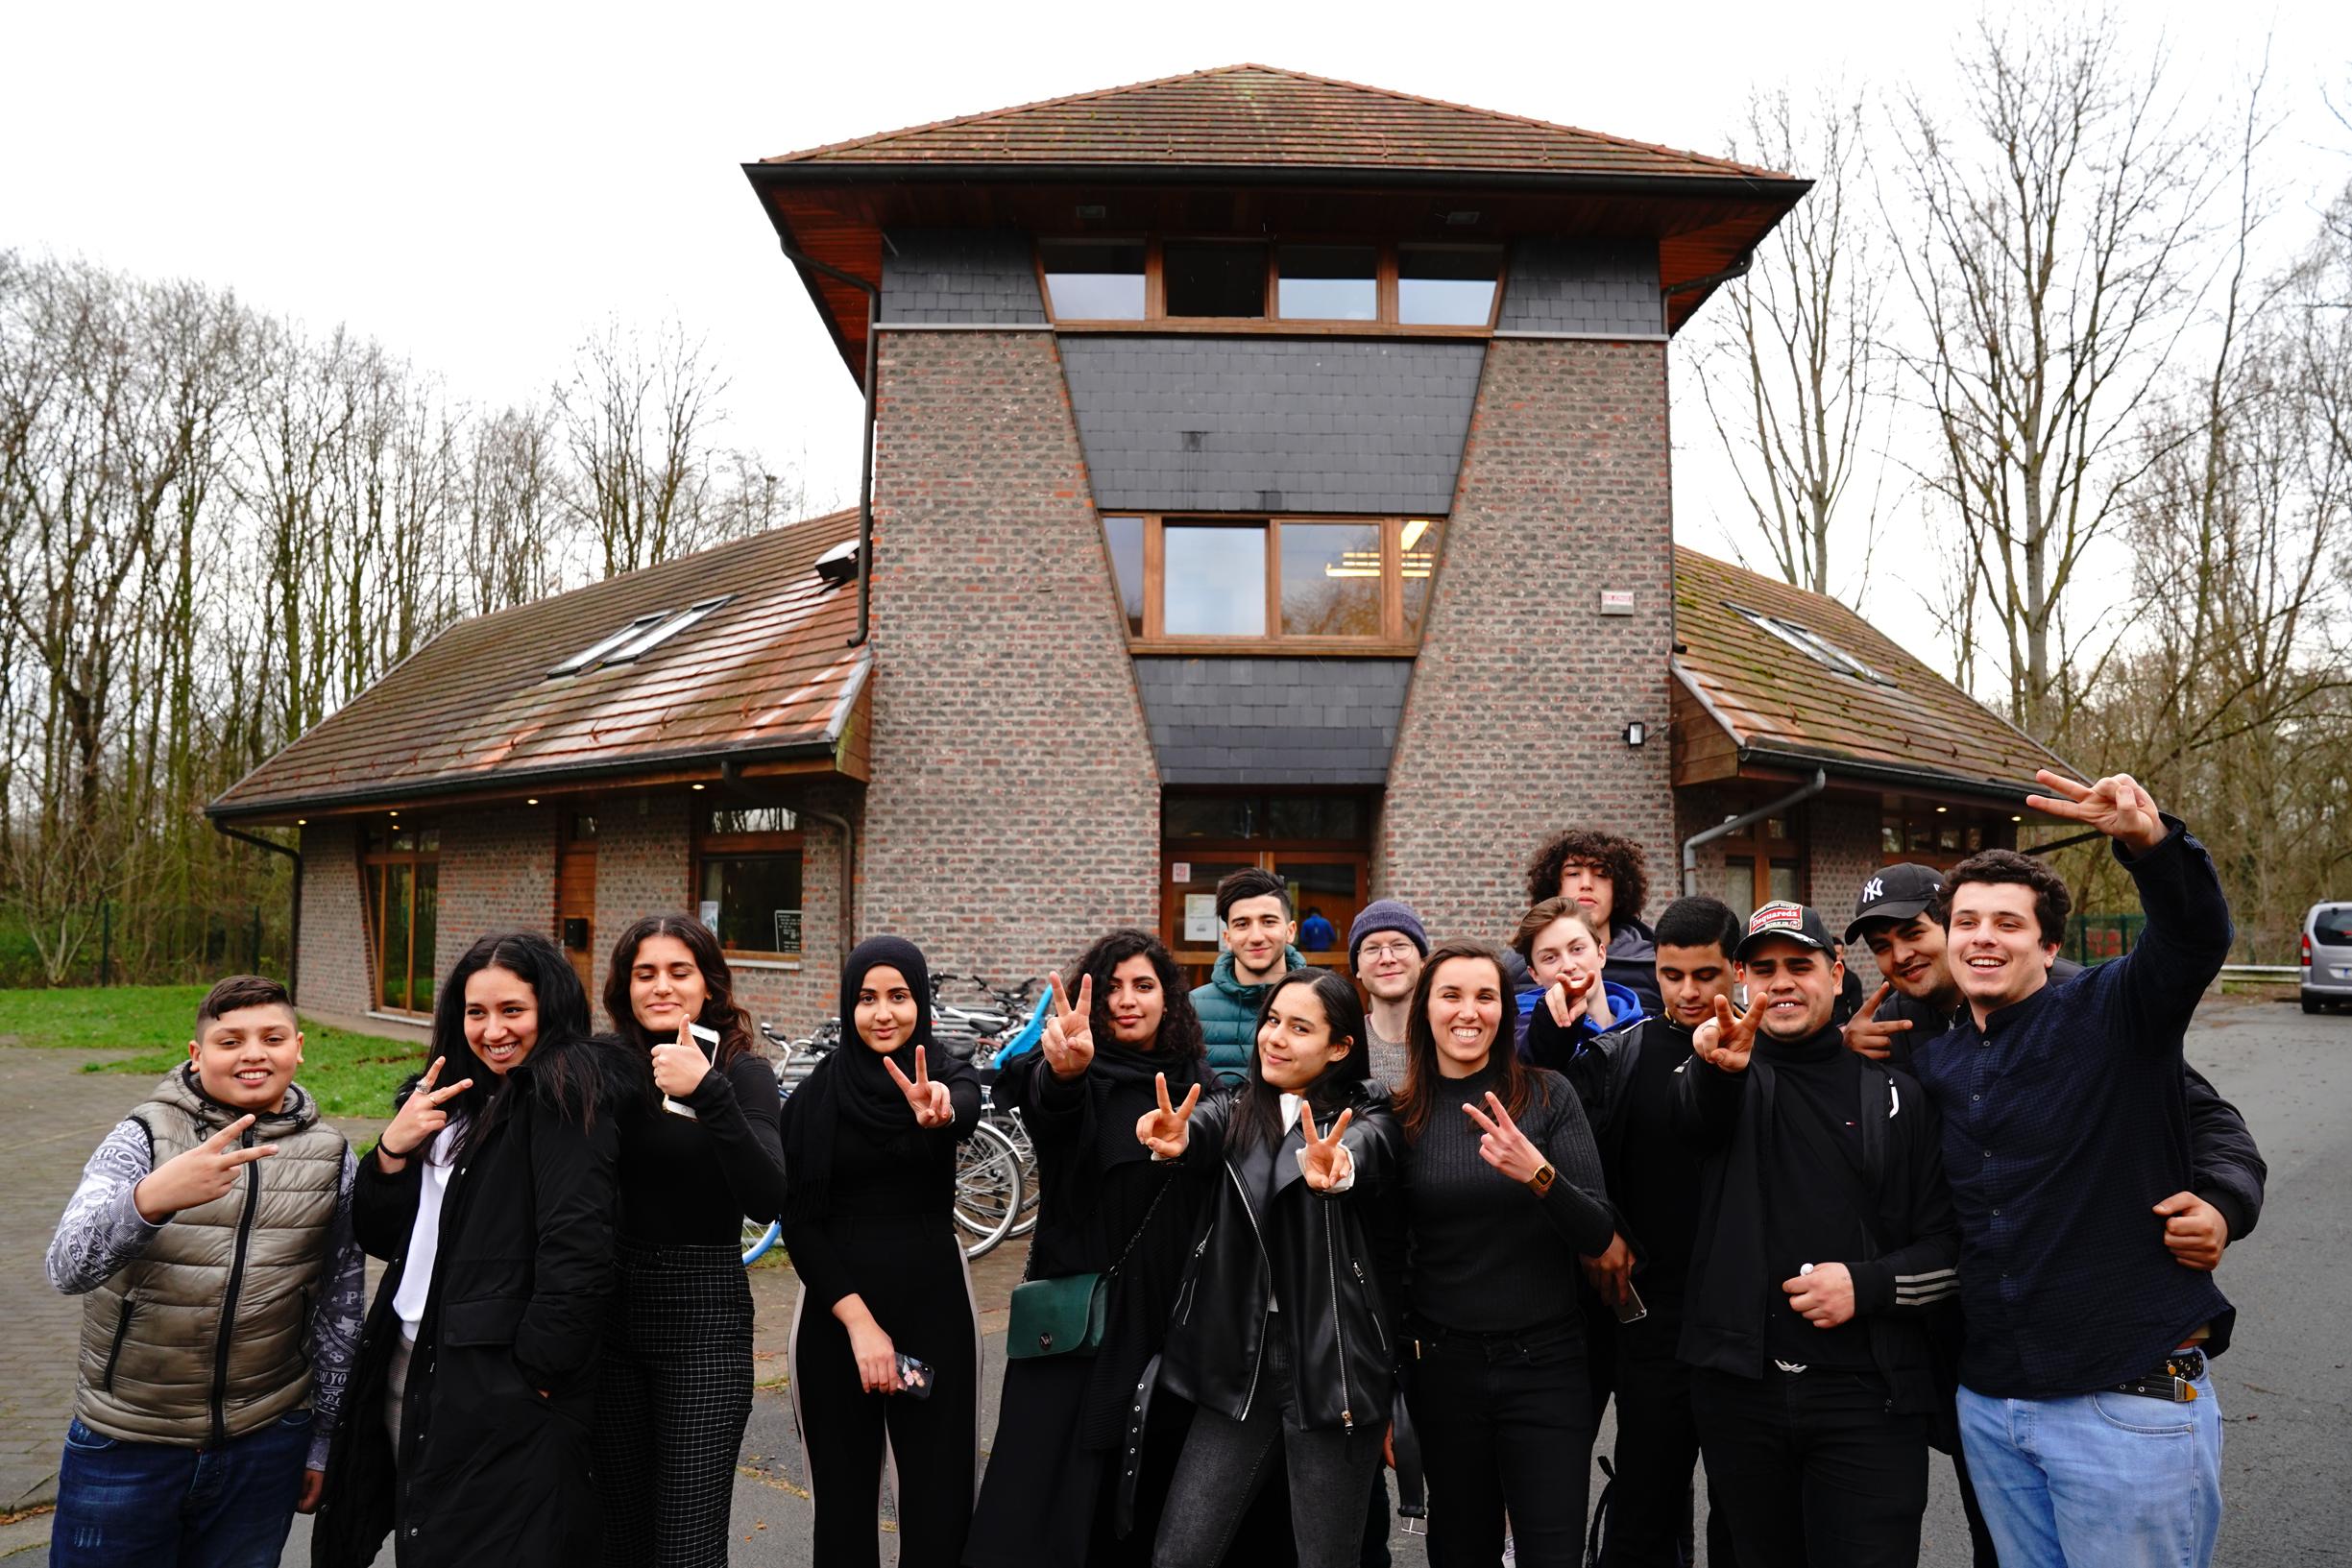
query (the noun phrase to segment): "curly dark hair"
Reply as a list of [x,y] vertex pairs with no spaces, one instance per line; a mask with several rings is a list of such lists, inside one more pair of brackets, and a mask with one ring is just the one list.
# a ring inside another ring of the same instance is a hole
[[1949,929],[1952,899],[1962,883],[2024,885],[2035,893],[2035,914],[2041,942],[2063,942],[2072,905],[2071,892],[2065,880],[2040,858],[2006,849],[1987,849],[1968,857],[1944,875],[1943,886],[1929,911],[1938,924]]
[[1612,880],[1613,892],[1612,924],[1620,920],[1638,920],[1645,905],[1647,891],[1646,856],[1640,845],[1630,839],[1594,829],[1569,829],[1547,841],[1528,864],[1525,886],[1530,905],[1560,896],[1563,874],[1569,863],[1582,862],[1598,866]]
[[1097,1039],[1113,1040],[1109,997],[1111,977],[1120,965],[1138,955],[1148,958],[1158,979],[1164,1000],[1161,1023],[1152,1049],[1178,1060],[1200,1061],[1205,1054],[1203,1031],[1185,983],[1170,952],[1155,936],[1135,928],[1117,928],[1099,938],[1069,967],[1061,981],[1065,995],[1075,1002],[1081,979],[1091,976],[1095,985],[1089,1019]]

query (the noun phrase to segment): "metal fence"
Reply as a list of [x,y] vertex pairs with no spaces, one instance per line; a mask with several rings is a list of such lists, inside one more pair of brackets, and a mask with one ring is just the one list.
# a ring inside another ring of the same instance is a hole
[[20,915],[0,916],[0,987],[197,983],[238,972],[287,977],[291,945],[286,907],[253,903],[166,904],[107,900],[45,925],[38,939]]

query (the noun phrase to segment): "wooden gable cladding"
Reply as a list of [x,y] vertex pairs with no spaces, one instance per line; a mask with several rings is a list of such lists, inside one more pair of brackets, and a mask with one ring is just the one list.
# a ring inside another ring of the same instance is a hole
[[[2062,759],[1920,662],[1843,604],[1677,545],[1675,553],[1676,663],[1673,755],[1677,786],[1791,765],[1813,763],[1918,786],[2023,797],[2039,768],[2073,771]],[[1734,609],[1733,604],[1803,626],[1868,665],[1879,681],[1831,668]]]
[[[568,780],[690,777],[728,760],[793,761],[836,771],[850,710],[863,695],[869,654],[847,644],[856,623],[856,586],[826,584],[812,569],[819,553],[855,536],[856,513],[844,511],[687,556],[547,599],[452,625],[354,699],[247,776],[207,808],[216,817],[283,816],[301,810],[558,786]],[[641,616],[723,596],[720,608],[634,661],[551,677],[552,667]]]

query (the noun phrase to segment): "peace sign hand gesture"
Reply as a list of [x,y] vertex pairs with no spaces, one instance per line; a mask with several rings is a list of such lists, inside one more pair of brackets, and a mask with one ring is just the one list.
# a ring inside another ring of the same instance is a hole
[[378,1141],[378,1159],[389,1175],[445,1128],[449,1118],[444,1104],[473,1085],[471,1077],[445,1088],[435,1088],[447,1058],[436,1057],[400,1108]]
[[2029,795],[2025,803],[2031,808],[2083,824],[2118,841],[2136,856],[2155,848],[2168,834],[2151,795],[2128,775],[2112,775],[2087,786],[2047,769],[2036,772],[2037,781],[2061,798],[2045,795]]
[[1342,1189],[1352,1176],[1352,1156],[1340,1141],[1352,1119],[1352,1109],[1344,1109],[1331,1124],[1328,1133],[1318,1134],[1312,1109],[1302,1102],[1299,1108],[1306,1140],[1297,1156],[1301,1173],[1310,1188],[1321,1193]]
[[1870,1059],[1887,1060],[1891,1053],[1894,1036],[1912,1029],[1912,1023],[1902,1019],[1880,1020],[1875,1015],[1892,993],[1892,981],[1882,981],[1854,1019],[1844,1025],[1842,1035],[1848,1049]]
[[1136,1129],[1138,1139],[1153,1155],[1165,1160],[1174,1160],[1183,1155],[1189,1145],[1189,1121],[1200,1099],[1202,1086],[1196,1081],[1179,1106],[1172,1104],[1164,1073],[1154,1075],[1158,1105],[1139,1118]]
[[1745,1071],[1750,1060],[1763,1010],[1760,1005],[1753,1005],[1744,1013],[1735,1012],[1727,997],[1719,996],[1714,1001],[1715,1017],[1701,1024],[1693,1035],[1693,1052],[1717,1070],[1732,1073]]
[[1477,1106],[1465,1102],[1462,1109],[1481,1130],[1480,1154],[1491,1167],[1521,1184],[1532,1182],[1546,1163],[1541,1151],[1516,1126],[1500,1098],[1491,1091],[1485,1097],[1488,1109],[1483,1114]]
[[248,1148],[236,1146],[242,1134],[255,1123],[255,1117],[250,1113],[235,1120],[206,1141],[164,1162],[137,1183],[133,1194],[134,1205],[141,1218],[152,1224],[227,1194],[236,1186],[243,1166],[277,1153],[277,1145],[262,1145]]
[[911,1080],[885,1055],[884,1065],[906,1098],[914,1114],[917,1126],[928,1129],[945,1126],[953,1122],[955,1113],[950,1092],[945,1084],[928,1078],[925,1047],[915,1047],[915,1074]]
[[1043,1032],[1042,1049],[1054,1076],[1067,1082],[1083,1076],[1095,1051],[1091,1034],[1092,975],[1082,977],[1077,1004],[1073,1005],[1067,998],[1058,977],[1050,977],[1050,987],[1059,1015],[1050,1018]]

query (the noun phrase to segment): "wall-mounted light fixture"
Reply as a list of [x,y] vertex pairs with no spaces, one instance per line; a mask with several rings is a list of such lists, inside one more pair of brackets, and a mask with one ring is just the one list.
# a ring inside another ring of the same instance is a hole
[[698,792],[705,790],[706,784],[699,783],[695,783],[691,785],[691,790]]
[[1628,746],[1637,748],[1645,743],[1647,736],[1647,727],[1644,721],[1635,720],[1628,723],[1623,732],[1623,738]]
[[526,806],[535,807],[540,804],[539,799],[535,797],[526,799]]

